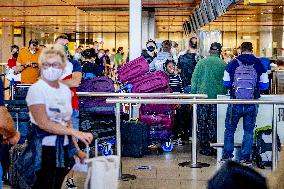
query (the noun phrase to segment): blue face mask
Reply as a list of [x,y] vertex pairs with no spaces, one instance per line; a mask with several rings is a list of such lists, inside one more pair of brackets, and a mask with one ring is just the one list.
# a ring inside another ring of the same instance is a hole
[[153,52],[155,49],[155,47],[153,46],[148,46],[147,49],[149,52]]
[[66,45],[68,44],[64,45],[64,50],[67,54],[68,50],[68,45]]

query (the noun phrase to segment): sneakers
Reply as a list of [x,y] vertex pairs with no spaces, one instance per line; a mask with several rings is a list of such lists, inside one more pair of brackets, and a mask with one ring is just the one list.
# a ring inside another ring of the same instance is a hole
[[180,146],[184,145],[184,143],[181,138],[176,139],[178,140],[173,140],[173,144]]
[[241,165],[249,167],[253,167],[253,165],[251,161],[247,160],[241,160],[240,163]]
[[68,178],[66,181],[66,185],[68,188],[69,189],[77,189],[76,184],[75,186],[73,178]]

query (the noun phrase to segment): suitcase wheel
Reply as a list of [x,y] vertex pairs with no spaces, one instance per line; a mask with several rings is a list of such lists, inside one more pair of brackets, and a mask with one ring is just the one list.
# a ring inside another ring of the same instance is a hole
[[172,142],[170,141],[171,142],[166,142],[162,144],[162,148],[165,152],[169,152],[172,151],[174,146]]

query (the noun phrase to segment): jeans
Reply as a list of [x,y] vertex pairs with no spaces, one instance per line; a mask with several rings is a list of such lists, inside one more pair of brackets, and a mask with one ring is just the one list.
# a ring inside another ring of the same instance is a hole
[[217,105],[211,104],[199,104],[201,105],[197,105],[197,114],[198,132],[198,136],[200,143],[201,150],[206,151],[209,153],[214,149],[210,147],[210,142],[216,142],[217,140]]
[[2,189],[2,175],[3,175],[1,163],[0,161],[0,189]]
[[244,132],[241,151],[240,160],[250,160],[251,152],[252,152],[253,140],[253,133],[255,126],[257,113],[258,111],[258,107],[257,105],[253,105],[247,104],[249,105],[228,105],[226,116],[225,125],[224,142],[223,159],[228,159],[233,157],[234,145],[234,134],[235,132],[240,118],[243,117],[243,128]]
[[184,93],[191,93],[191,85],[184,87]]
[[73,110],[71,118],[72,120],[72,124],[74,129],[79,130],[79,110]]

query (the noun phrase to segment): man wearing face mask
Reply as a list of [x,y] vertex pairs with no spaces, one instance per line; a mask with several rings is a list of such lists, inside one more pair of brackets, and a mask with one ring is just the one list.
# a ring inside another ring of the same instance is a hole
[[39,73],[38,62],[39,56],[41,52],[39,48],[38,47],[39,42],[35,39],[31,39],[29,42],[29,47],[25,47],[19,51],[18,59],[16,60],[21,64],[18,66],[19,71],[21,71],[21,83],[24,84],[31,84],[35,83],[38,79],[39,77]]
[[[73,59],[69,58],[68,59],[62,75],[60,78],[61,82],[62,83],[66,85],[70,88],[72,96],[71,103],[72,101],[72,108],[73,110],[71,119],[73,128],[79,130],[79,100],[76,94],[76,89],[80,84],[82,77],[82,71],[81,64],[77,61]],[[68,41],[68,36],[64,35],[59,35],[55,40],[55,44],[58,44],[63,46],[66,54],[68,57],[69,53],[68,49],[68,45],[69,39]],[[68,188],[76,188],[72,177],[73,177],[74,172],[72,169],[68,175],[67,174],[67,179],[66,184]]]
[[144,51],[143,49],[141,55],[146,59],[149,64],[152,62],[157,55],[155,51],[156,49],[156,45],[155,41],[154,41],[151,39],[150,38],[146,44],[146,48]]

